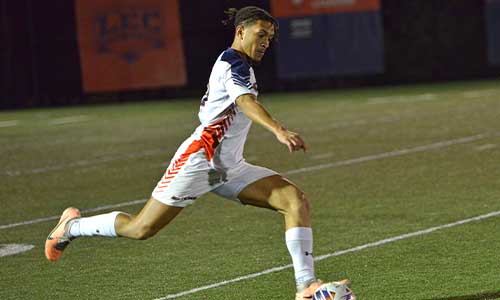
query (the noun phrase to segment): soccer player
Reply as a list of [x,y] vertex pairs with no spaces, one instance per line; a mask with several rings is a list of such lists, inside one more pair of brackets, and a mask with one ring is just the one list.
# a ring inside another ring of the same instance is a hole
[[324,284],[315,278],[313,255],[313,241],[308,200],[302,191],[289,180],[269,169],[247,163],[242,156],[244,144],[252,121],[264,127],[274,134],[277,140],[287,146],[290,152],[302,150],[306,152],[306,145],[300,135],[287,129],[272,117],[257,99],[258,93],[256,81],[252,65],[261,61],[278,28],[278,22],[266,11],[251,5],[238,10],[232,8],[226,12],[230,18],[225,22],[234,21],[235,31],[233,43],[217,58],[211,73],[207,90],[201,101],[199,113],[200,124],[191,136],[184,141],[176,152],[165,173],[158,183],[149,200],[136,216],[121,212],[114,212],[90,217],[82,218],[78,209],[70,207],[64,211],[59,222],[47,238],[45,249],[47,260],[57,261],[71,240],[84,236],[123,237],[142,240],[153,236],[179,214],[183,208],[192,203],[200,196],[208,192],[212,192],[225,198],[245,204],[275,210],[283,215],[285,223],[285,239],[293,264],[297,289],[296,299],[338,299],[349,300],[355,297],[347,286],[347,281],[333,282]]

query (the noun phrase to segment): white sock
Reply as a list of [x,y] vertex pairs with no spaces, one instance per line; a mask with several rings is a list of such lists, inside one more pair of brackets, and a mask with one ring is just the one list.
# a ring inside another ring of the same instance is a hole
[[285,231],[287,247],[292,258],[295,274],[295,278],[298,292],[307,287],[312,281],[316,280],[314,270],[313,247],[312,229],[307,227],[296,227]]
[[115,229],[115,222],[117,215],[121,213],[116,211],[107,214],[103,214],[85,218],[81,218],[70,221],[69,228],[69,232],[70,236],[75,238],[82,236],[98,236],[113,237],[117,237]]

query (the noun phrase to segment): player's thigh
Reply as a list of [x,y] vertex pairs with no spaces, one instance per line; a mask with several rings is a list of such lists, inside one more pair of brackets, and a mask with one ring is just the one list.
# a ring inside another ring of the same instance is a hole
[[134,217],[134,222],[145,227],[149,227],[153,229],[161,229],[177,216],[184,207],[173,206],[165,204],[151,197],[146,203],[139,213]]
[[248,185],[238,194],[238,198],[243,204],[272,209],[277,210],[281,210],[285,209],[294,201],[300,201],[303,197],[302,191],[288,179],[278,174],[262,178]]

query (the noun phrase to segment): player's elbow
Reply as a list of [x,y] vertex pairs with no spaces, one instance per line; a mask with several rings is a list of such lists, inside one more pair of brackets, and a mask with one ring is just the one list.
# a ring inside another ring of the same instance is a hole
[[256,103],[257,102],[257,98],[252,94],[245,94],[238,96],[235,102],[237,106],[243,109],[248,106]]

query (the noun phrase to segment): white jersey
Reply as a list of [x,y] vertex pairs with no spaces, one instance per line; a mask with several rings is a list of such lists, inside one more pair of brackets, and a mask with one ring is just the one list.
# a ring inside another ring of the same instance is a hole
[[245,162],[243,158],[243,147],[252,122],[236,106],[235,101],[240,95],[247,94],[258,95],[255,76],[252,68],[234,49],[228,48],[219,56],[212,69],[206,94],[202,99],[199,114],[200,124],[192,135],[182,143],[170,163],[164,175],[160,180],[151,196],[165,204],[179,207],[183,207],[193,202],[199,196],[211,191],[223,197],[238,201],[238,194],[248,185],[262,178],[277,174],[266,168],[252,165]]
[[219,56],[214,65],[210,76],[206,94],[202,99],[198,116],[201,123],[195,131],[194,135],[202,140],[207,159],[217,168],[227,169],[235,166],[243,160],[243,150],[245,141],[252,122],[236,106],[235,101],[238,97],[244,94],[249,94],[258,95],[256,80],[254,72],[251,66],[232,48],[228,48]]

